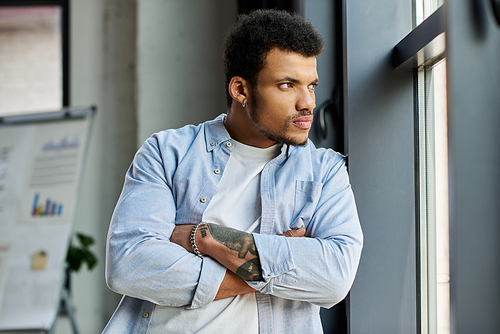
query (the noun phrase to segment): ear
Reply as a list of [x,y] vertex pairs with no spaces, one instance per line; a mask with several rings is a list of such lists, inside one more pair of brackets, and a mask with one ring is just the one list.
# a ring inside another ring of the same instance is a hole
[[235,76],[230,81],[228,89],[230,94],[233,99],[242,105],[244,101],[248,104],[249,90],[249,86],[248,81],[241,77],[237,76]]

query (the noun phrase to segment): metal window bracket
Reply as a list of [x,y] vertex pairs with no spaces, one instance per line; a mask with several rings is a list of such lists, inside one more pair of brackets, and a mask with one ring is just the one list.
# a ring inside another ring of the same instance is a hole
[[414,67],[418,67],[428,62],[444,56],[445,44],[445,40],[444,35],[445,31],[444,16],[444,9],[442,5],[432,14],[400,41],[393,49],[393,65],[397,68],[406,63],[410,63]]

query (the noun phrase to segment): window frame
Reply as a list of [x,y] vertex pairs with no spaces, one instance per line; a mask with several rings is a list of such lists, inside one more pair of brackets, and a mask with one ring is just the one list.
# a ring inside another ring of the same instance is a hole
[[441,5],[400,41],[393,49],[393,67],[398,68],[409,66],[413,68],[414,74],[415,100],[415,159],[416,163],[415,176],[417,194],[415,208],[416,216],[417,292],[417,333],[434,333],[434,329],[429,328],[430,323],[437,324],[437,310],[429,299],[437,297],[428,293],[435,290],[437,282],[429,282],[429,276],[435,274],[434,269],[429,267],[429,254],[433,252],[435,235],[429,235],[429,229],[434,227],[435,221],[429,226],[428,209],[433,210],[432,204],[429,208],[428,197],[428,184],[429,176],[427,175],[428,163],[427,159],[428,131],[433,130],[427,128],[427,110],[428,106],[427,95],[428,76],[433,66],[445,59],[445,7]]

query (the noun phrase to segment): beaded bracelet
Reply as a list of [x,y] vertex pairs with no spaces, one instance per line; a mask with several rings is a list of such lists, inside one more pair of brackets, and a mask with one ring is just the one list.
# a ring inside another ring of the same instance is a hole
[[195,240],[197,229],[198,229],[200,225],[204,224],[206,223],[202,221],[197,224],[193,226],[190,236],[190,242],[193,250],[195,254],[196,255],[201,258],[203,258],[205,255],[200,252],[196,244]]

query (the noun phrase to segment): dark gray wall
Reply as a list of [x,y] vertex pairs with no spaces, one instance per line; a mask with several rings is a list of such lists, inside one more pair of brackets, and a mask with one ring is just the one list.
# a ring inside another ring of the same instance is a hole
[[197,0],[183,1],[137,0],[137,117],[138,121],[137,142],[139,147],[152,133],[166,129],[182,127],[187,124],[195,124],[214,118],[219,114],[227,112],[223,71],[222,46],[227,28],[236,21],[237,8],[235,0]]
[[332,1],[326,0],[308,0],[303,2],[304,17],[312,22],[324,39],[324,50],[317,60],[318,74],[320,79],[320,83],[316,90],[316,101],[317,107],[326,100],[330,98],[335,84],[334,80],[336,71],[339,70],[334,67],[335,57],[335,42],[334,29],[335,29],[333,20],[334,12],[334,5]]
[[352,185],[356,198],[365,239],[365,244],[357,277],[350,294],[350,313],[349,324],[351,333],[416,333],[416,274],[415,233],[415,187],[413,81],[412,69],[394,69],[391,64],[392,49],[412,28],[412,1],[388,0],[374,1],[368,0],[346,1],[346,86],[345,105],[347,109],[349,168]]
[[495,22],[490,2],[485,0],[474,1],[447,1],[448,26],[447,31],[447,52],[450,164],[450,234],[452,333],[500,333],[500,282],[500,244],[498,240],[500,236],[500,131],[500,26]]

